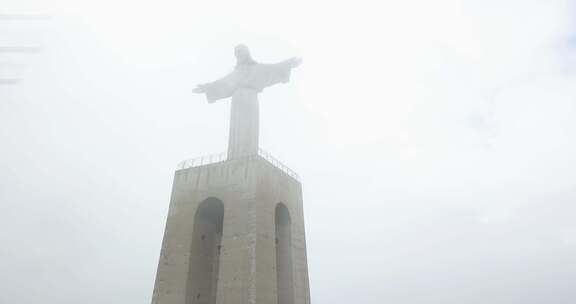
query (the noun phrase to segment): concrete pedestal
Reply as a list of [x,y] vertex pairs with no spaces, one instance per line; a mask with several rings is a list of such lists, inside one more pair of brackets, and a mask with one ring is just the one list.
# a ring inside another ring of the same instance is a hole
[[243,157],[176,171],[152,303],[161,304],[310,304],[301,184],[285,170],[258,155]]

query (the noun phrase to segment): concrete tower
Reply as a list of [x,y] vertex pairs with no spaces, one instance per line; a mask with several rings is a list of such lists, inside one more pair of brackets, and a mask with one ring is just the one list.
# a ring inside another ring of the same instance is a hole
[[265,88],[276,83],[288,81],[291,70],[301,62],[297,59],[291,59],[275,64],[262,64],[254,62],[245,46],[237,46],[236,53],[238,63],[233,72],[221,79],[198,87],[194,92],[206,94],[209,102],[232,96],[231,124],[228,153],[182,162],[175,174],[168,216],[152,300],[152,304],[306,304],[310,303],[301,185],[296,174],[269,155],[258,148],[258,107],[257,94]]

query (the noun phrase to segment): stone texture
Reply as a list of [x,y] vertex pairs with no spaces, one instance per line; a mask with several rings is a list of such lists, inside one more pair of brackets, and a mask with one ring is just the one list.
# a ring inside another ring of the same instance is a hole
[[[260,156],[253,155],[176,171],[152,302],[154,304],[310,304],[301,183]],[[220,201],[223,206],[223,219],[220,233],[217,207],[197,214],[199,206],[217,205]],[[281,223],[276,223],[278,205],[286,207],[289,217]],[[277,268],[284,269],[277,273]]]

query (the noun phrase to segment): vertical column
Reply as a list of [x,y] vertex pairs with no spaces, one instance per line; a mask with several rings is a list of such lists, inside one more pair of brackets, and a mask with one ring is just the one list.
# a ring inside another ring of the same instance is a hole
[[250,155],[256,155],[258,151],[259,123],[259,112],[258,93],[255,89],[241,88],[236,90],[232,98],[231,113],[228,148],[228,159],[232,159]]

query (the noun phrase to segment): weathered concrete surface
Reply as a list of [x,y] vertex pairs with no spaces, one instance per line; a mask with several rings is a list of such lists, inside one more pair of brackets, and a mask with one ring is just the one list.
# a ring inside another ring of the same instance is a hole
[[[180,170],[175,173],[172,195],[153,296],[152,304],[310,304],[301,184],[260,156],[253,155],[203,166]],[[195,225],[197,209],[203,202],[207,205],[218,200],[223,203],[223,229],[219,232],[216,222],[210,222],[210,216],[204,218],[207,222]],[[276,208],[281,203],[287,207],[290,222],[281,223],[282,231],[276,231]],[[281,267],[291,267],[291,271],[284,271],[277,275],[277,265]],[[280,287],[282,299],[278,300],[278,281],[282,282]],[[204,261],[204,266],[198,266],[199,261]],[[289,225],[288,233],[284,225]],[[277,257],[282,260],[277,264]],[[212,289],[215,296],[210,295]]]

